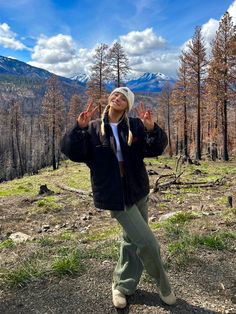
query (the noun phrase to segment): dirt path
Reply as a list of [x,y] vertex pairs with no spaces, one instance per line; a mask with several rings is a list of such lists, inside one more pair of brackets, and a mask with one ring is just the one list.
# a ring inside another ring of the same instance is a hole
[[[62,313],[104,314],[121,313],[139,314],[174,313],[182,314],[199,313],[205,314],[216,313],[236,313],[236,309],[227,296],[230,290],[230,284],[234,283],[224,277],[226,270],[230,277],[233,271],[235,276],[235,265],[230,265],[226,262],[220,265],[218,261],[211,262],[211,257],[206,255],[202,264],[190,266],[183,272],[176,271],[176,272],[171,271],[169,274],[178,299],[176,305],[172,307],[163,305],[153,284],[142,281],[138,289],[134,295],[128,298],[128,307],[124,310],[117,310],[112,306],[111,299],[111,278],[114,265],[110,262],[106,261],[101,264],[95,261],[90,261],[89,266],[89,271],[80,277],[75,278],[65,277],[61,280],[44,281],[30,284],[27,288],[15,291],[4,298],[0,306],[0,313],[5,314],[40,314],[53,313],[57,314]],[[215,276],[225,269],[218,278],[225,283],[226,290],[222,290],[220,283],[214,280]],[[223,255],[220,257],[225,259]]]

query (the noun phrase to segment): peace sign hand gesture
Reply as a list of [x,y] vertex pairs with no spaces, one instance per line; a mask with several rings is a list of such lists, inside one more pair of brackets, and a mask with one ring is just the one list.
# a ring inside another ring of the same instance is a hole
[[77,119],[77,122],[80,128],[86,128],[88,125],[92,117],[97,110],[98,108],[98,106],[94,107],[93,101],[89,101],[89,102],[85,110],[85,111],[82,112]]
[[148,131],[152,131],[154,128],[154,124],[152,116],[152,112],[151,109],[146,109],[143,103],[144,102],[140,102],[140,104],[138,108],[135,108],[135,110],[138,116],[142,121],[144,125],[144,126]]

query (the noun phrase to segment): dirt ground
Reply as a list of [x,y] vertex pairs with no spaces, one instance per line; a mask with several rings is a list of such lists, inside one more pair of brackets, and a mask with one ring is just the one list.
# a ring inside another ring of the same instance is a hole
[[[173,306],[166,306],[161,302],[155,285],[149,280],[142,279],[136,293],[128,298],[128,306],[123,310],[118,310],[113,307],[111,299],[111,281],[115,262],[108,260],[100,261],[93,259],[86,260],[87,271],[82,276],[66,276],[60,279],[55,277],[39,280],[29,283],[26,287],[9,290],[3,289],[0,293],[0,314],[7,314],[74,314],[78,313],[89,314],[108,314],[119,313],[142,314],[162,314],[166,313],[181,314],[201,313],[206,314],[215,313],[236,314],[236,250],[210,250],[203,247],[198,253],[197,258],[184,267],[171,266],[168,270],[169,277],[177,298],[177,303]],[[166,197],[166,192],[150,195],[150,216],[153,221],[157,221],[164,214],[175,211],[195,210],[205,214],[199,222],[200,228],[212,231],[222,229],[236,231],[236,219],[231,219],[229,223],[223,220],[219,214],[225,206],[215,201],[222,196],[233,195],[235,203],[236,191],[236,178],[228,176],[228,180],[232,183],[226,189],[224,185],[204,189],[200,192],[190,192],[181,200],[177,196],[170,201]],[[27,207],[33,202],[33,198],[19,197],[0,197],[1,236],[5,237],[13,232],[20,231],[35,237],[40,236],[39,229],[50,221],[51,214],[42,215],[28,218]],[[81,220],[77,226],[78,232],[87,226],[94,227],[116,225],[115,221],[111,219],[107,212],[96,211],[93,207],[92,200],[88,198],[83,200],[84,204],[79,213],[69,208],[54,215],[62,215],[66,225],[72,225]],[[168,259],[167,246],[167,240],[155,230],[156,235],[160,243],[164,260]],[[66,191],[61,191],[61,198],[63,203],[73,193]],[[78,218],[88,213],[88,207],[91,212],[91,220]],[[155,180],[155,175],[150,177],[152,184]],[[159,209],[158,203],[165,204]],[[156,168],[149,166],[150,170]]]

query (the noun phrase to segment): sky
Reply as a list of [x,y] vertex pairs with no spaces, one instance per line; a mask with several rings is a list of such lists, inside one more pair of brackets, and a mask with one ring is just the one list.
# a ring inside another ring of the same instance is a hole
[[88,74],[93,63],[93,58],[96,47],[103,42],[111,47],[117,40],[122,45],[128,57],[131,70],[130,76],[139,76],[146,72],[159,72],[169,76],[175,77],[180,53],[192,37],[196,26],[201,26],[206,46],[210,50],[210,43],[214,38],[220,20],[227,10],[232,17],[236,25],[236,0],[118,0],[9,0],[0,0],[0,55],[17,59],[34,66],[42,68],[61,76],[70,77],[83,73]]

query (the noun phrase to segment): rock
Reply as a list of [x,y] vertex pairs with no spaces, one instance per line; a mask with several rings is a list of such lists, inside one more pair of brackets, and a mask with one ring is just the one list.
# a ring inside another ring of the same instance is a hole
[[157,219],[157,217],[153,215],[153,217],[152,215],[149,219],[149,222],[155,222]]
[[182,212],[180,211],[176,211],[178,212],[173,212],[165,214],[161,216],[160,215],[159,221],[163,221],[166,220],[171,217],[177,214],[178,213]]
[[31,236],[28,235],[24,233],[20,232],[15,232],[17,233],[12,233],[9,237],[13,242],[18,243],[26,242],[26,241],[31,239]]
[[201,176],[202,174],[201,170],[197,169],[195,171],[194,169],[193,175]]
[[43,225],[41,229],[43,231],[41,232],[46,232],[50,229],[50,225]]
[[163,169],[167,169],[171,170],[173,168],[165,164],[163,168]]
[[148,173],[148,175],[158,175],[158,173],[154,170],[151,169],[147,171]]
[[86,233],[89,229],[91,226],[92,225],[88,225],[88,226],[80,228],[79,229],[78,231],[83,234],[84,233]]
[[80,219],[85,221],[86,220],[91,220],[92,219],[91,215],[87,215],[85,214],[83,215],[82,215]]

